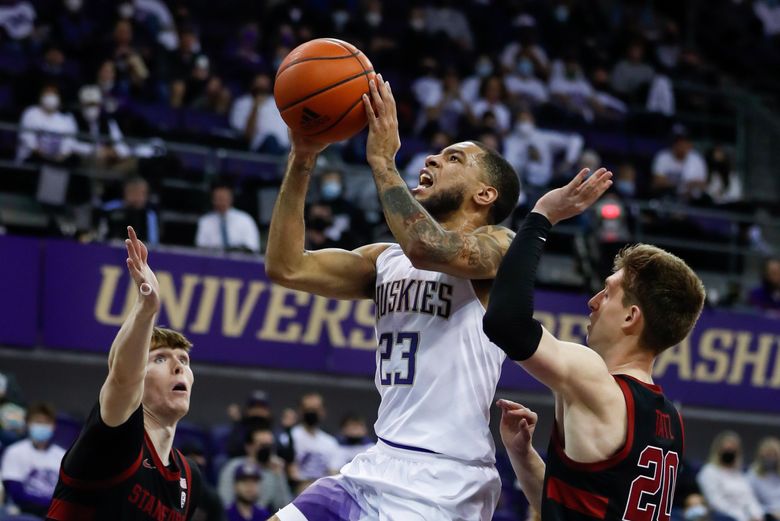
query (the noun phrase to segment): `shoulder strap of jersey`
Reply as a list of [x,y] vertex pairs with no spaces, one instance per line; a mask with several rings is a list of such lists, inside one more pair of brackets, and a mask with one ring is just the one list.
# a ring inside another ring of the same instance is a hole
[[180,468],[183,470],[186,478],[186,487],[187,499],[185,505],[184,520],[188,519],[189,510],[194,498],[192,494],[193,487],[192,482],[192,471],[188,461],[184,455],[177,449],[175,449],[181,464]]

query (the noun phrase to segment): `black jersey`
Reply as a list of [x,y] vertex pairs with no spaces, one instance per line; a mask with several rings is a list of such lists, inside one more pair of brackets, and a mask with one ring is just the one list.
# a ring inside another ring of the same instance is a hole
[[683,457],[684,433],[681,417],[673,405],[663,394],[659,386],[646,384],[626,375],[617,375],[615,378],[624,395],[627,407],[627,437],[624,446],[614,455],[605,461],[587,464],[576,462],[566,456],[556,426],[549,446],[542,502],[542,521],[590,521],[594,520],[623,521],[669,521],[678,470]]
[[172,450],[167,467],[163,465],[143,426],[143,405],[139,407],[123,425],[109,428],[102,420],[97,404],[92,410],[86,423],[79,436],[63,459],[59,478],[46,519],[52,521],[185,521],[192,517],[200,494],[201,479],[197,466],[188,461],[177,449]]

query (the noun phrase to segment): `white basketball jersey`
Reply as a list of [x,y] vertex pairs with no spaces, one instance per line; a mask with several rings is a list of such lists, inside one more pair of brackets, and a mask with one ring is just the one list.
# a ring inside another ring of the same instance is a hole
[[487,339],[482,329],[484,307],[477,297],[470,281],[441,273],[415,269],[398,245],[392,245],[377,258],[376,303],[376,331],[378,343],[375,383],[381,398],[375,430],[379,437],[389,442],[428,450],[461,460],[495,463],[495,449],[489,426],[489,411],[495,392],[505,354]]

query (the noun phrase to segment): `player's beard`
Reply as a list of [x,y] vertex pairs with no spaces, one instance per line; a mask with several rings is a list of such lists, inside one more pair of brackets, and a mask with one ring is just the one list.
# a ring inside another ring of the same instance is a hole
[[419,202],[438,222],[448,215],[458,210],[461,206],[464,200],[464,196],[462,187],[452,187],[452,188],[438,192]]

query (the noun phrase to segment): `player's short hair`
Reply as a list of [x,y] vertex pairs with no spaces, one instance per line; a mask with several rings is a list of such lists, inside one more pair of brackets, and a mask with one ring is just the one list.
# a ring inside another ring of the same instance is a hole
[[624,248],[615,256],[613,271],[623,270],[622,288],[624,292],[623,306],[637,305],[642,312],[644,319],[644,327],[640,337],[640,345],[658,354],[682,341],[689,333],[695,324],[702,310],[705,298],[705,290],[702,281],[682,259],[657,247],[645,244],[636,244]]
[[151,351],[162,348],[183,349],[189,352],[193,345],[184,335],[174,330],[162,327],[154,327],[152,335],[150,350]]
[[29,421],[31,417],[35,415],[40,415],[49,418],[53,423],[56,419],[55,408],[50,403],[42,402],[34,402],[27,407],[26,414],[26,421]]
[[486,181],[498,191],[498,196],[490,211],[490,218],[493,224],[500,223],[509,216],[517,204],[520,192],[520,183],[519,178],[513,168],[505,158],[495,150],[478,141],[473,141],[484,153],[479,157],[487,178]]

